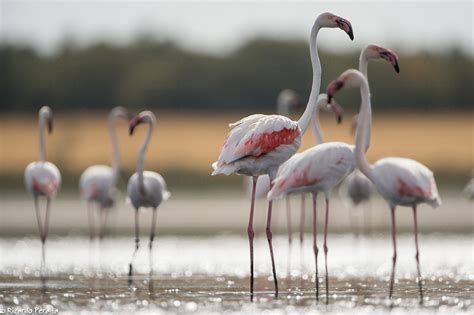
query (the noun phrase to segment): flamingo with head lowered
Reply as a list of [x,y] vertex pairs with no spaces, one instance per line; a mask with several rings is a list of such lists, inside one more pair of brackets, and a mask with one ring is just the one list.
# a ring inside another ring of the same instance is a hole
[[[329,218],[329,203],[334,187],[338,185],[345,177],[355,169],[354,146],[341,142],[331,142],[317,145],[301,153],[296,154],[281,166],[273,183],[273,187],[268,194],[268,199],[271,200],[283,197],[291,193],[304,192],[311,192],[313,199],[313,248],[315,264],[315,275],[316,299],[319,299],[318,262],[317,264],[319,250],[317,244],[317,209],[316,204],[318,191],[324,193],[326,206],[324,230],[324,246],[326,277],[326,303],[329,303],[329,283],[327,259],[328,250],[327,241]],[[393,52],[394,67],[398,70],[398,58]],[[365,149],[369,146],[368,140]],[[328,97],[328,101],[333,97]]]
[[[341,185],[340,192],[343,199],[347,200],[355,207],[369,200],[373,192],[373,186],[369,179],[357,169],[348,175]],[[369,44],[361,52],[359,59],[359,70],[368,80],[368,64],[369,60],[383,59],[391,63],[397,73],[400,71],[398,63],[398,56],[392,51],[376,44]],[[358,122],[358,114],[354,118],[351,130],[352,134],[355,132]]]
[[[316,110],[317,98],[319,93],[321,77],[321,66],[316,45],[317,34],[321,28],[339,28],[343,30],[353,39],[353,34],[350,22],[345,19],[330,13],[322,13],[316,20],[311,30],[310,43],[311,60],[313,69],[313,80],[311,92],[307,106],[299,121],[293,121],[287,117],[279,115],[267,115],[257,114],[246,117],[230,125],[231,131],[225,141],[218,160],[212,164],[214,170],[212,175],[222,174],[229,175],[234,173],[253,177],[253,185],[248,230],[247,228],[250,248],[250,299],[253,300],[253,286],[254,282],[253,269],[253,240],[254,236],[253,223],[255,192],[255,188],[258,177],[267,174],[272,182],[275,177],[280,165],[290,158],[299,148],[302,136],[307,129]],[[275,296],[278,296],[278,284],[273,253],[271,223],[272,211],[272,202],[270,199],[268,206],[266,232],[272,263],[272,268],[275,290]]]
[[365,156],[367,145],[370,140],[371,110],[370,95],[368,81],[361,72],[352,69],[344,72],[334,81],[330,83],[327,89],[329,100],[343,87],[360,87],[361,95],[361,105],[358,128],[356,134],[355,157],[358,168],[374,185],[378,191],[388,203],[391,211],[393,251],[389,298],[392,297],[397,256],[396,243],[396,233],[395,210],[397,205],[412,207],[413,213],[416,253],[415,257],[417,264],[420,304],[423,300],[422,281],[419,260],[417,214],[417,206],[422,203],[426,203],[435,208],[441,206],[441,201],[433,174],[426,166],[412,159],[394,157],[384,158],[373,164],[369,164]]
[[152,208],[153,212],[151,226],[149,246],[150,260],[151,262],[152,247],[155,234],[156,216],[157,209],[161,202],[169,199],[170,195],[163,177],[158,173],[144,170],[144,161],[146,152],[153,133],[156,122],[155,115],[149,111],[144,111],[140,113],[129,122],[129,134],[133,135],[135,128],[139,125],[145,123],[149,125],[148,131],[140,151],[136,171],[130,178],[128,182],[127,189],[128,197],[135,210],[135,247],[129,267],[129,284],[131,281],[133,262],[136,254],[139,248],[139,209],[143,207],[148,208]]
[[[39,161],[32,162],[26,167],[24,175],[26,189],[33,195],[36,214],[38,227],[42,244],[42,266],[44,265],[45,259],[45,244],[48,234],[49,216],[51,200],[57,195],[61,184],[61,175],[59,169],[52,163],[46,160],[45,135],[45,127],[51,134],[53,127],[53,121],[51,108],[47,106],[43,106],[39,112]],[[46,197],[46,210],[44,220],[42,220],[38,200],[40,196]]]
[[104,233],[108,211],[115,204],[116,194],[116,188],[120,175],[121,162],[120,153],[116,130],[116,124],[118,119],[122,119],[128,122],[132,115],[124,108],[119,106],[112,109],[108,117],[108,126],[113,152],[112,167],[105,165],[94,165],[87,168],[82,174],[79,181],[79,185],[81,197],[87,202],[89,219],[90,239],[94,238],[94,215],[92,212],[92,204],[96,203],[100,210],[99,238],[102,239]]

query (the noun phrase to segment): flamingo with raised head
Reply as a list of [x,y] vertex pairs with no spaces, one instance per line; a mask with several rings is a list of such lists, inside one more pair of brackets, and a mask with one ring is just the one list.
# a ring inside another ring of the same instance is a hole
[[[293,121],[285,116],[256,114],[244,118],[235,123],[229,125],[231,130],[225,141],[218,160],[212,164],[214,170],[212,175],[222,174],[229,175],[234,173],[253,177],[253,185],[248,228],[248,234],[250,249],[250,299],[253,300],[254,285],[253,264],[253,240],[254,236],[253,223],[255,192],[256,183],[259,176],[268,175],[271,181],[275,178],[279,166],[292,156],[298,149],[301,143],[301,138],[309,125],[312,117],[315,113],[317,97],[319,93],[321,76],[321,66],[316,45],[317,34],[321,28],[342,28],[353,40],[353,34],[350,22],[345,19],[330,13],[322,13],[315,21],[311,31],[310,42],[310,49],[313,72],[313,81],[309,100],[305,110],[299,121]],[[270,252],[275,290],[275,296],[278,296],[278,284],[273,253],[271,223],[272,209],[272,200],[268,204],[266,234]]]
[[[343,199],[348,201],[352,207],[356,207],[364,203],[369,201],[374,189],[373,186],[368,178],[360,172],[361,171],[357,169],[350,173],[342,183],[340,189],[340,193]],[[368,80],[368,64],[369,60],[379,59],[383,59],[391,63],[397,73],[400,71],[398,63],[398,56],[392,51],[376,44],[369,44],[361,52],[359,59],[359,71],[363,73]],[[351,129],[351,133],[354,134],[357,126],[358,116],[357,114],[354,118]]]
[[[39,161],[34,161],[27,165],[24,175],[25,184],[27,191],[33,195],[38,227],[42,246],[42,267],[45,262],[45,243],[48,235],[49,223],[49,218],[51,201],[58,193],[61,183],[61,175],[59,169],[52,163],[46,160],[45,133],[46,126],[48,133],[52,133],[53,125],[52,110],[47,106],[43,106],[39,111]],[[46,210],[43,222],[42,221],[38,200],[40,196],[46,197]]]
[[392,268],[390,283],[389,298],[392,298],[396,263],[397,258],[395,210],[397,205],[412,207],[413,212],[416,253],[415,257],[417,265],[420,304],[423,300],[422,281],[419,258],[417,215],[417,206],[422,203],[426,203],[435,208],[441,206],[441,201],[433,174],[426,166],[412,159],[395,157],[383,158],[373,164],[369,164],[365,156],[365,151],[370,140],[371,110],[370,95],[368,81],[362,73],[354,69],[350,69],[341,74],[336,80],[330,83],[327,89],[329,100],[343,87],[360,87],[361,95],[361,105],[358,128],[356,134],[355,157],[357,166],[366,177],[373,183],[377,190],[388,203],[391,211],[393,249]]
[[104,235],[108,211],[115,204],[116,194],[116,187],[120,176],[121,164],[120,150],[117,138],[116,125],[118,120],[122,119],[128,122],[132,115],[124,108],[119,106],[112,109],[108,117],[108,129],[112,146],[112,166],[104,165],[94,165],[87,168],[80,176],[79,185],[81,198],[87,202],[88,210],[90,239],[94,239],[94,216],[92,204],[96,203],[100,211],[99,216],[100,220],[99,227],[99,239],[102,239]]
[[135,210],[135,246],[129,266],[129,283],[131,284],[132,271],[134,259],[139,248],[139,209],[143,207],[148,208],[152,208],[153,212],[151,226],[149,246],[150,261],[151,261],[153,240],[155,235],[156,215],[157,209],[161,202],[169,199],[170,195],[163,177],[158,173],[144,170],[144,161],[146,152],[153,133],[156,122],[155,115],[150,111],[144,111],[140,113],[129,122],[129,134],[133,135],[135,128],[140,124],[147,123],[149,126],[145,139],[140,151],[136,171],[130,178],[128,182],[127,189],[128,197]]
[[[308,192],[312,194],[313,204],[313,249],[315,264],[315,275],[316,299],[319,300],[318,261],[318,257],[319,249],[317,245],[317,209],[316,204],[318,191],[324,193],[326,206],[324,230],[324,245],[325,263],[326,303],[329,303],[329,283],[327,259],[328,252],[327,239],[329,219],[329,202],[334,188],[349,174],[355,169],[354,150],[354,146],[341,142],[331,142],[317,145],[301,153],[296,154],[280,167],[277,177],[273,182],[273,186],[268,195],[268,199],[271,200],[283,197],[290,193],[301,192]],[[394,53],[390,52],[390,58],[392,58],[394,67],[398,70],[398,58]],[[320,134],[318,142],[322,142],[322,137]],[[366,150],[368,149],[369,141],[367,141]]]

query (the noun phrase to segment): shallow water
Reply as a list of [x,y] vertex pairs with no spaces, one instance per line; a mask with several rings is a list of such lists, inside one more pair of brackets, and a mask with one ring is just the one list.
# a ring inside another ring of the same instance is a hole
[[418,305],[418,288],[415,278],[416,271],[413,238],[410,234],[399,234],[397,276],[393,301],[387,299],[392,250],[389,235],[356,238],[350,235],[330,235],[328,259],[329,271],[329,306],[324,304],[324,254],[319,255],[320,302],[315,301],[314,263],[310,241],[310,235],[306,235],[302,256],[298,242],[294,242],[289,253],[286,236],[275,236],[274,243],[280,289],[279,299],[274,298],[269,255],[266,240],[260,235],[255,241],[256,293],[254,304],[249,302],[248,285],[248,243],[245,237],[226,235],[211,237],[157,237],[150,261],[147,240],[142,238],[142,247],[136,258],[132,285],[128,284],[128,264],[133,248],[133,238],[112,238],[91,245],[87,238],[52,238],[47,242],[46,267],[41,277],[41,248],[38,239],[0,239],[0,311],[23,310],[51,307],[61,314],[84,312],[111,313],[128,313],[132,312],[153,313],[167,312],[178,313],[237,313],[241,312],[308,313],[316,311],[346,313],[474,313],[474,248],[473,235],[456,235],[432,234],[420,236],[421,264],[424,281],[424,298],[422,307]]

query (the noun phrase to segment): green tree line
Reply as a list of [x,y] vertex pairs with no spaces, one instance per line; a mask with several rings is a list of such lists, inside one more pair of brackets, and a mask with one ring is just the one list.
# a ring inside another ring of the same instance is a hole
[[[312,74],[308,45],[305,41],[282,41],[259,38],[248,42],[233,52],[223,55],[204,54],[186,50],[173,43],[142,39],[125,46],[100,43],[84,48],[79,48],[72,44],[66,44],[53,56],[44,56],[36,52],[33,48],[8,45],[0,45],[0,111],[34,110],[47,103],[57,109],[79,109],[102,108],[120,105],[128,107],[232,111],[255,109],[269,111],[274,110],[275,98],[281,89],[293,88],[307,100],[310,90]],[[390,110],[469,110],[473,104],[473,58],[455,49],[441,53],[420,52],[411,55],[399,50],[401,72],[397,75],[386,61],[373,62],[369,64],[369,76],[374,107]],[[347,68],[356,68],[358,64],[358,52],[335,52],[321,51],[320,55],[323,71],[322,92],[328,83]],[[354,102],[358,96],[356,90],[340,95],[339,102]]]

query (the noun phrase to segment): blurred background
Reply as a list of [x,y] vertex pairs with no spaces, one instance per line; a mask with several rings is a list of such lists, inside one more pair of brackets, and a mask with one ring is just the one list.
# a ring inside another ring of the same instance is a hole
[[[111,163],[111,148],[106,122],[108,111],[115,106],[121,105],[136,113],[145,109],[154,110],[158,123],[146,159],[146,168],[162,173],[168,184],[173,198],[159,208],[158,233],[212,234],[218,232],[245,233],[249,202],[240,176],[210,176],[212,162],[216,160],[228,129],[227,124],[252,113],[275,113],[277,94],[287,87],[296,90],[307,103],[312,75],[308,45],[310,29],[318,14],[329,11],[348,19],[353,24],[355,39],[352,43],[343,31],[323,29],[318,38],[323,74],[321,90],[345,69],[357,67],[360,50],[369,43],[377,43],[399,53],[401,73],[397,75],[387,62],[371,62],[369,68],[373,110],[373,138],[368,156],[371,162],[386,156],[402,156],[417,159],[434,171],[444,203],[442,207],[434,211],[423,205],[419,220],[422,231],[473,232],[474,220],[473,204],[461,194],[474,166],[473,65],[473,3],[469,1],[412,1],[408,2],[388,1],[275,2],[259,1],[234,2],[102,1],[0,1],[0,235],[37,234],[32,198],[23,189],[23,170],[28,163],[38,158],[37,110],[43,105],[52,106],[56,129],[47,139],[47,158],[58,166],[63,176],[63,189],[53,205],[50,228],[53,234],[81,234],[87,232],[87,210],[80,200],[77,186],[79,175],[89,165]],[[326,140],[353,142],[349,130],[352,117],[359,109],[359,91],[341,92],[337,99],[347,112],[344,122],[338,126],[333,116],[324,113],[321,118]],[[129,138],[126,123],[119,123],[118,130],[124,164],[124,176],[120,186],[122,190],[133,171],[146,128],[140,128],[133,138]],[[132,212],[123,192],[109,225],[114,233],[132,233]],[[373,230],[387,231],[390,222],[386,204],[378,197],[367,207],[370,214],[369,228]],[[351,228],[348,209],[335,193],[331,229],[343,232]],[[411,211],[400,210],[400,230],[412,231]],[[275,215],[276,231],[285,232],[285,210],[282,204]],[[263,228],[266,211],[263,201],[258,207],[256,226]],[[314,145],[312,133],[304,136],[302,150]],[[299,198],[291,201],[295,210],[299,208]],[[294,211],[294,223],[298,222],[299,211]]]

